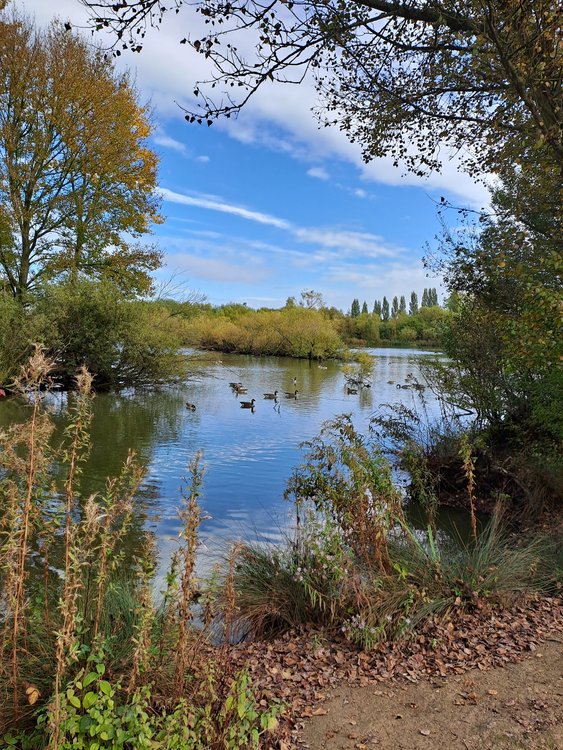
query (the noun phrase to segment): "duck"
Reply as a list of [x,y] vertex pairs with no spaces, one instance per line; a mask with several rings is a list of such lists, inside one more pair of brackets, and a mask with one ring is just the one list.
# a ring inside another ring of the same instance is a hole
[[294,398],[296,399],[298,394],[298,390],[293,391],[295,392],[285,392],[285,397],[288,398]]
[[238,394],[245,394],[249,391],[248,390],[247,388],[242,386],[243,385],[237,385],[234,389],[235,393]]
[[277,400],[278,392],[276,389],[273,393],[263,393],[264,399]]
[[187,409],[191,411],[195,411],[196,409],[196,405],[192,403],[188,402],[187,401],[185,405]]
[[393,380],[388,380],[387,383],[390,384],[395,384],[395,381]]
[[294,376],[293,379],[293,385],[295,386],[297,383],[297,377]]
[[328,369],[327,366],[322,365],[318,365],[318,369],[326,370]]
[[254,398],[250,401],[242,401],[240,402],[241,408],[255,409],[254,408],[255,400]]

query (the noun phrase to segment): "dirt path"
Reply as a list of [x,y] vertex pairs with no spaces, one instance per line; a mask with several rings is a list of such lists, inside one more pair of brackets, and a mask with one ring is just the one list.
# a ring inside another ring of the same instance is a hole
[[322,713],[307,720],[303,734],[304,745],[312,750],[500,750],[563,750],[563,639],[558,632],[521,662],[485,671],[474,669],[460,675],[437,677],[414,684],[382,683],[365,687],[338,686],[316,712]]

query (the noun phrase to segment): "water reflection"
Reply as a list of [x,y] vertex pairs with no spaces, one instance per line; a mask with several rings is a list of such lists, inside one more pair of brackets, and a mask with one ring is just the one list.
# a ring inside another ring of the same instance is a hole
[[[191,377],[182,385],[151,392],[98,395],[93,404],[92,449],[82,476],[84,494],[102,489],[106,477],[118,473],[131,448],[149,468],[137,506],[137,530],[145,520],[157,536],[164,565],[177,542],[179,527],[177,509],[188,463],[201,448],[205,470],[202,504],[209,517],[201,527],[209,558],[229,539],[258,537],[278,542],[291,520],[291,509],[283,500],[283,491],[293,468],[304,459],[298,444],[317,435],[323,422],[341,413],[350,413],[357,429],[366,431],[371,415],[383,404],[396,401],[412,404],[416,392],[396,388],[411,374],[421,379],[419,364],[421,359],[435,354],[407,349],[371,349],[376,363],[371,388],[361,389],[358,394],[348,394],[341,363],[329,361],[320,367],[314,362],[284,358],[202,354],[194,358]],[[27,407],[14,401],[0,402],[0,426],[23,417]],[[53,394],[50,398],[59,439],[63,430],[65,395]],[[247,393],[238,396],[228,383],[242,382]],[[437,412],[435,399],[429,391],[425,393],[429,410]],[[255,409],[241,409],[240,402],[255,399]],[[281,396],[277,401],[264,399],[263,394],[277,391]],[[285,398],[282,394],[298,389],[297,398]],[[185,409],[186,401],[195,405],[195,411]]]

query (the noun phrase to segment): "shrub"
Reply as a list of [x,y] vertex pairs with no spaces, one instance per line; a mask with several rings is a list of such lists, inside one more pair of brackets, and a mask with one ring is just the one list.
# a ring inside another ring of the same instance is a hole
[[73,284],[46,287],[34,310],[44,318],[43,342],[57,362],[57,375],[66,385],[70,385],[79,366],[85,365],[94,377],[94,384],[97,390],[106,390],[139,385],[151,385],[179,376],[185,372],[184,357],[179,353],[180,339],[165,308],[146,302],[127,299],[116,286],[108,282],[99,283],[83,281]]

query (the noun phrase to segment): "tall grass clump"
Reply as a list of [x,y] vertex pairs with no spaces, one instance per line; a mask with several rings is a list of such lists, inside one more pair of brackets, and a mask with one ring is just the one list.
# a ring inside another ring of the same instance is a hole
[[240,547],[235,566],[236,611],[241,628],[256,635],[270,635],[304,625],[316,625],[345,636],[366,649],[380,641],[404,636],[430,617],[449,615],[459,609],[506,604],[522,594],[556,590],[561,578],[561,545],[552,537],[536,535],[527,539],[507,531],[497,513],[483,530],[466,542],[437,535],[431,522],[424,533],[411,527],[402,510],[401,497],[392,482],[390,468],[372,439],[359,435],[346,415],[325,424],[317,438],[304,444],[309,449],[304,464],[294,471],[285,494],[295,502],[296,527],[281,545],[246,544]]
[[[61,445],[52,445],[53,426],[44,398],[52,365],[39,347],[17,381],[20,397],[28,400],[28,419],[0,433],[0,537],[0,742],[9,747],[58,750],[69,748],[141,748],[258,748],[277,723],[278,706],[260,707],[247,673],[232,670],[225,652],[212,649],[205,632],[191,624],[195,587],[194,573],[201,513],[198,502],[202,478],[199,455],[190,466],[190,479],[179,514],[182,527],[179,548],[168,576],[168,590],[161,605],[154,602],[155,551],[152,536],[143,532],[136,549],[130,550],[129,538],[134,520],[135,498],[145,473],[131,453],[118,476],[107,479],[104,490],[92,496],[82,495],[80,477],[90,446],[92,378],[84,368],[78,373],[76,391],[69,399],[68,422]],[[64,468],[64,478],[55,482],[55,463]]]

